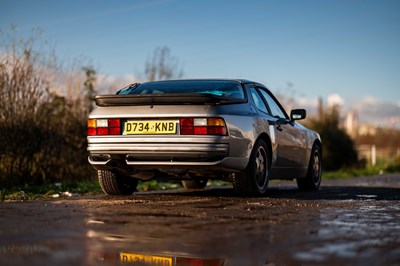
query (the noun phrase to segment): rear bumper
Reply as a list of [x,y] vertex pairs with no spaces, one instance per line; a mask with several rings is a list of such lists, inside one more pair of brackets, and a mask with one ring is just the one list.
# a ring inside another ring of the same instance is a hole
[[162,157],[191,157],[195,158],[201,156],[227,156],[229,152],[229,144],[194,144],[172,143],[157,143],[145,144],[139,143],[137,144],[97,144],[93,145],[89,144],[88,149],[90,153],[99,153],[122,154],[128,154],[132,157],[142,158],[143,157],[153,158]]
[[[131,161],[127,159],[125,160],[115,160],[110,157],[106,160],[99,161],[96,154],[88,157],[88,161],[95,169],[100,170],[123,169],[128,170],[132,170],[125,167],[134,167],[132,168],[139,170],[159,170],[163,172],[172,172],[170,167],[174,167],[177,172],[181,172],[184,170],[190,171],[203,170],[211,171],[228,172],[228,173],[241,171],[245,169],[249,161],[243,158],[233,157],[227,157],[217,161],[200,162],[184,161]],[[101,156],[108,156],[105,154],[101,154]]]
[[158,137],[131,137],[123,136],[111,137],[88,137],[89,162],[95,168],[99,170],[108,169],[123,165],[137,169],[149,170],[176,167],[182,169],[192,170],[197,169],[204,169],[230,172],[243,170],[247,164],[247,159],[239,157],[230,157],[229,136],[187,137],[179,137],[173,136],[160,138]]

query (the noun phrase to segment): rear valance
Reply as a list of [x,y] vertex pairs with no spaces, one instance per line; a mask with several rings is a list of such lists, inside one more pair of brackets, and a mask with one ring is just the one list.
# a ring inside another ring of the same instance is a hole
[[143,94],[111,95],[99,95],[94,97],[95,104],[102,107],[111,106],[119,106],[142,105],[161,105],[184,104],[209,105],[224,104],[241,103],[245,102],[245,99],[241,99],[229,98],[210,94],[196,93],[169,93],[167,94]]

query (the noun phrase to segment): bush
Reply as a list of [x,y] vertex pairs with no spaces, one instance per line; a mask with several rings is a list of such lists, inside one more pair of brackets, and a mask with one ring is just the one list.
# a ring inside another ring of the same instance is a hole
[[312,119],[308,126],[318,132],[321,136],[323,147],[323,166],[324,170],[332,171],[344,168],[350,168],[354,166],[358,163],[358,157],[353,140],[350,137],[344,130],[339,127],[339,112],[334,108],[328,112],[326,112],[322,119]]
[[86,90],[89,82],[93,91],[93,70],[90,77],[76,89],[78,95],[74,98],[68,98],[59,94],[48,76],[49,72],[53,75],[60,72],[49,70],[55,70],[54,58],[47,57],[45,53],[34,51],[33,40],[27,42],[13,41],[11,45],[2,47],[5,52],[0,58],[0,181],[0,188],[9,188],[19,186],[41,184],[45,182],[53,182],[65,180],[79,180],[93,178],[94,171],[87,162],[86,139],[86,120],[88,112],[87,103],[88,94]]
[[386,172],[391,173],[400,173],[400,156],[396,157],[392,162],[388,163],[388,165],[386,165],[385,170]]

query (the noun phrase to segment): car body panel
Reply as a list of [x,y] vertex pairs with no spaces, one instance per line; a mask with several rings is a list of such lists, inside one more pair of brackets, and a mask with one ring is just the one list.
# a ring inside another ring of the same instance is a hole
[[179,129],[175,135],[124,135],[102,136],[88,136],[89,161],[96,170],[109,170],[118,171],[124,174],[141,179],[151,179],[165,175],[169,178],[185,179],[194,177],[207,175],[207,178],[222,179],[228,178],[230,174],[243,171],[247,166],[254,145],[258,138],[263,138],[270,148],[271,160],[271,178],[290,179],[305,176],[309,162],[311,150],[315,141],[321,142],[318,134],[289,119],[283,123],[277,118],[258,110],[249,94],[249,88],[255,86],[262,86],[261,84],[243,80],[234,80],[242,85],[246,96],[242,102],[232,103],[201,103],[183,104],[171,103],[112,106],[107,106],[107,100],[103,101],[101,106],[97,106],[89,116],[89,119],[121,119],[122,123],[127,120],[177,120],[186,117],[218,117],[224,119],[227,129],[227,136],[204,135],[180,135]]

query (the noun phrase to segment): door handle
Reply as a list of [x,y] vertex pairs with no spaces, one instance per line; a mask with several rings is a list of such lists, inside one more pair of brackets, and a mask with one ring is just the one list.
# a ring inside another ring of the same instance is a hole
[[277,126],[277,130],[282,131],[283,129],[281,125],[279,123]]

